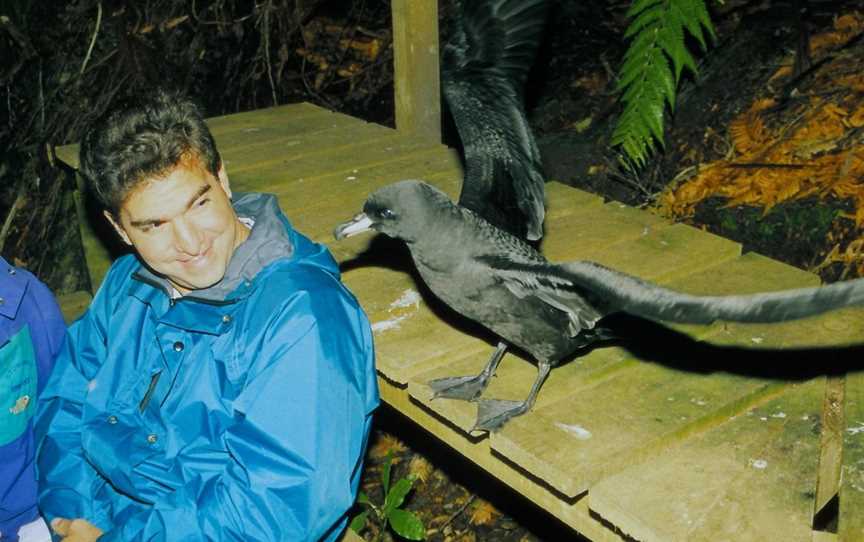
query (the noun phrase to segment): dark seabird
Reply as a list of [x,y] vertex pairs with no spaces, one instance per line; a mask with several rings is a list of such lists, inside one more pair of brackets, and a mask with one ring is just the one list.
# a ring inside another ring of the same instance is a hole
[[536,359],[539,373],[525,401],[480,400],[475,430],[495,431],[511,418],[529,410],[551,368],[596,341],[610,337],[609,331],[603,328],[601,318],[618,311],[648,319],[666,322],[708,324],[716,320],[747,322],[777,322],[809,316],[851,305],[864,303],[864,278],[818,287],[749,295],[717,296],[696,296],[680,293],[588,261],[553,264],[525,242],[485,221],[472,211],[454,204],[443,192],[421,181],[402,181],[375,191],[366,201],[362,213],[336,228],[334,235],[339,239],[371,229],[406,242],[419,273],[432,292],[454,310],[488,328],[502,339],[485,368],[476,376],[445,378],[429,382],[437,396],[473,400],[480,396],[509,345],[520,347]]
[[519,237],[534,240],[541,239],[544,216],[544,179],[539,152],[523,108],[525,83],[539,45],[547,10],[547,0],[466,0],[458,3],[458,14],[453,23],[452,34],[442,50],[442,89],[463,145],[465,161],[465,175],[458,204],[474,211],[487,220]]

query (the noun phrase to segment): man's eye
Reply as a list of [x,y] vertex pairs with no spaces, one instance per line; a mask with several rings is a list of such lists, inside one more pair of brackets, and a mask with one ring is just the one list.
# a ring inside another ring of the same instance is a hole
[[144,225],[140,228],[142,232],[147,233],[160,228],[161,227],[166,223],[164,222],[156,222],[158,223],[153,223]]
[[208,198],[204,198],[200,200],[199,200],[196,206],[198,207],[202,207],[206,204],[210,202],[210,199]]

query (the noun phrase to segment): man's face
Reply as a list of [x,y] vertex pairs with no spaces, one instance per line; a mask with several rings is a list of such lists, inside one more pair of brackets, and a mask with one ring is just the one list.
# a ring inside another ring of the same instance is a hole
[[132,245],[150,268],[167,279],[184,295],[190,291],[210,287],[222,279],[234,250],[248,237],[249,231],[238,219],[230,203],[230,190],[224,169],[220,169],[218,178],[208,171],[196,156],[181,161],[176,167],[164,176],[143,181],[130,192],[119,211],[119,223],[106,211],[106,216],[126,243]]

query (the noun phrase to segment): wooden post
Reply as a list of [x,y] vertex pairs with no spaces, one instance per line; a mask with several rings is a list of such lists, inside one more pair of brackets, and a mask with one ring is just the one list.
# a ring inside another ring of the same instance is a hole
[[393,25],[395,114],[396,127],[401,133],[427,136],[437,142],[441,141],[440,115],[441,117],[439,68],[438,13],[437,0],[393,0],[391,5]]

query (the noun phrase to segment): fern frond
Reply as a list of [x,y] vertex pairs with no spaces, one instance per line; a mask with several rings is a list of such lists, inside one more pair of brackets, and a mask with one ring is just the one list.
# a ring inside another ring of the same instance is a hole
[[633,0],[626,14],[632,20],[624,35],[631,41],[622,63],[616,88],[625,107],[613,132],[612,144],[622,148],[630,163],[642,167],[658,145],[664,146],[663,130],[665,105],[674,110],[677,86],[684,68],[697,73],[695,60],[685,44],[685,30],[699,42],[703,50],[707,48],[705,32],[713,39],[715,35],[704,0]]
[[634,0],[625,15],[628,18],[632,18],[636,16],[641,12],[653,6],[663,4],[665,0]]

